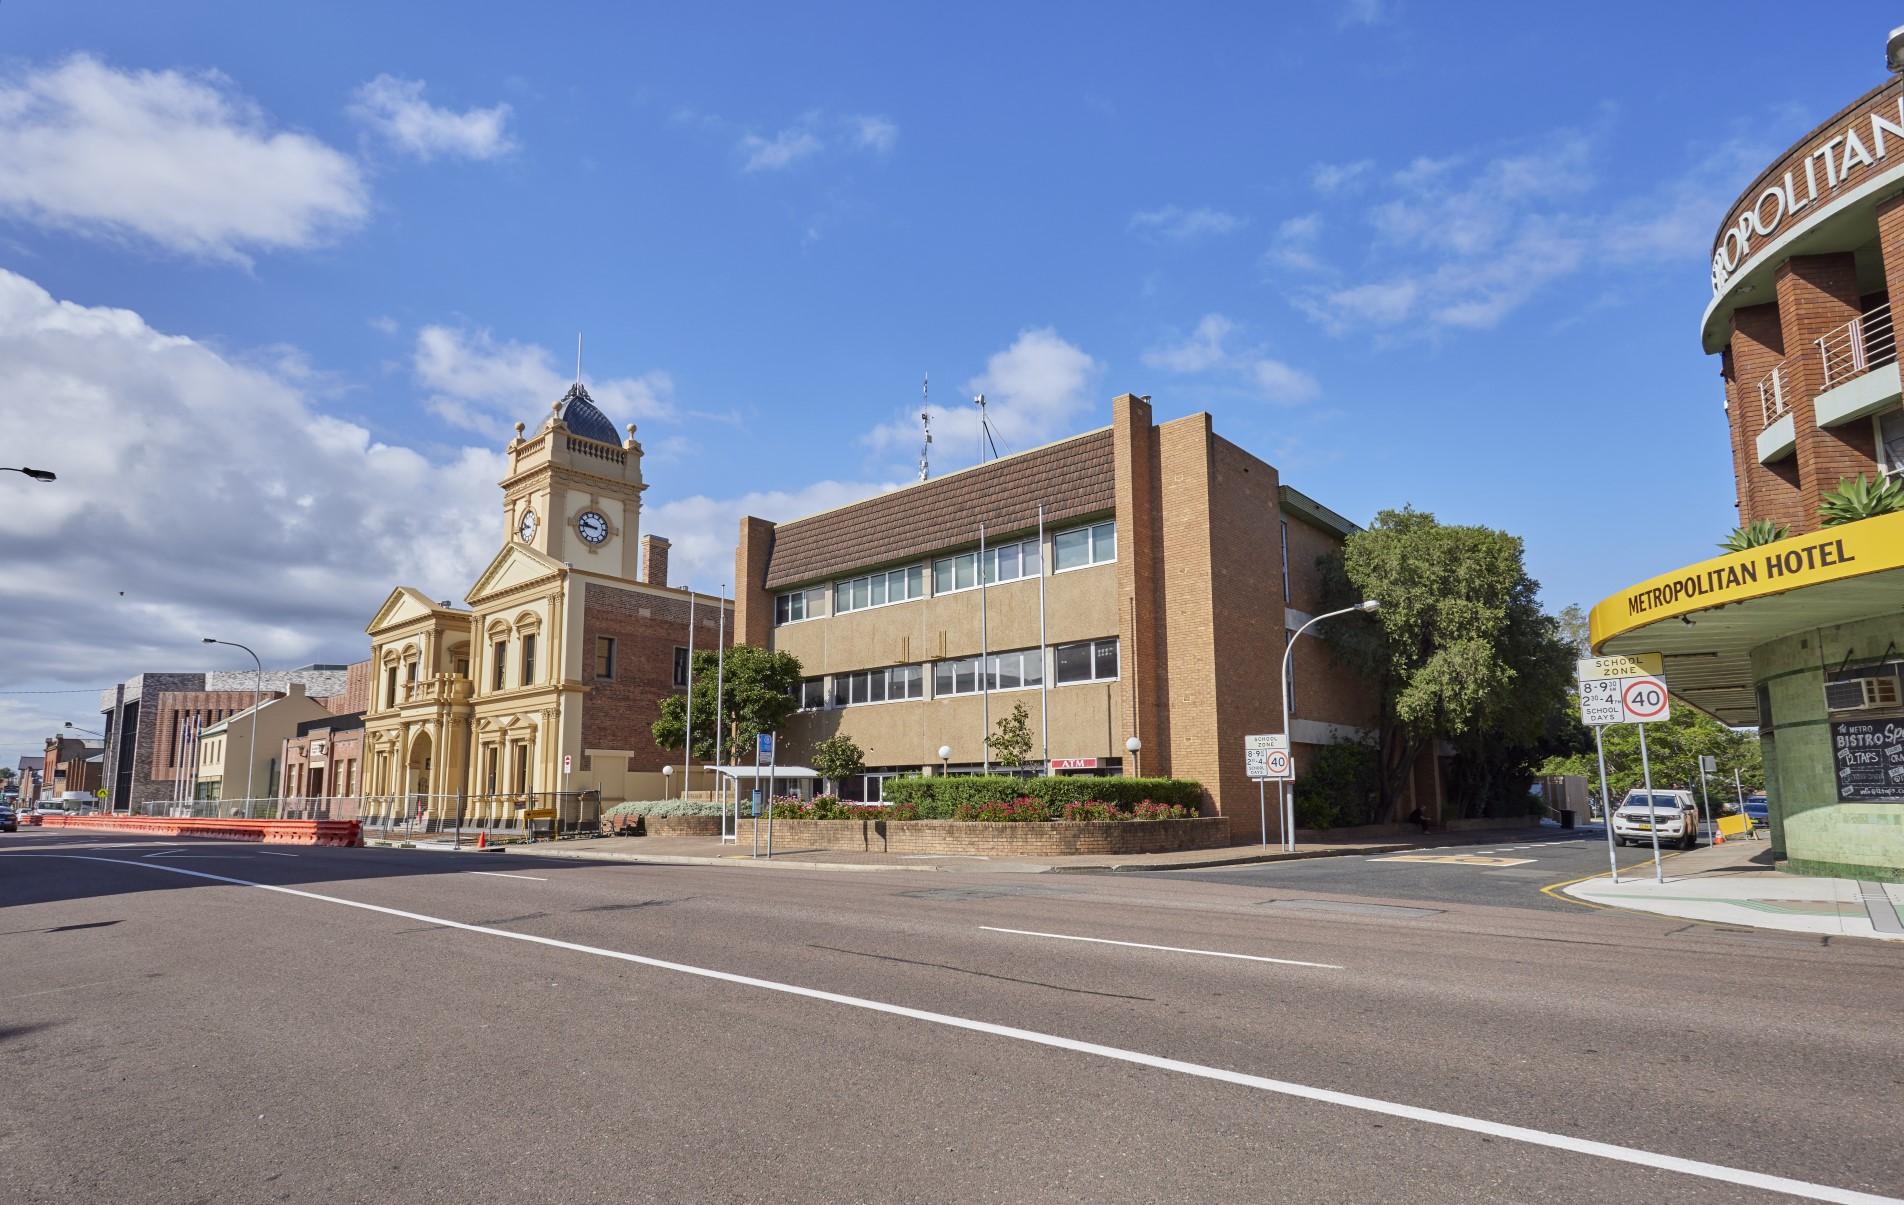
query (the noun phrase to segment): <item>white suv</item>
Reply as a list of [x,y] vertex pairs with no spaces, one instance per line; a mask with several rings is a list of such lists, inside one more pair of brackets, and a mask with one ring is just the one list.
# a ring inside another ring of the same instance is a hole
[[1651,793],[1650,806],[1647,792],[1640,790],[1630,791],[1613,816],[1613,832],[1617,844],[1650,844],[1656,831],[1661,845],[1677,843],[1683,850],[1697,847],[1700,825],[1698,807],[1689,791],[1656,789]]

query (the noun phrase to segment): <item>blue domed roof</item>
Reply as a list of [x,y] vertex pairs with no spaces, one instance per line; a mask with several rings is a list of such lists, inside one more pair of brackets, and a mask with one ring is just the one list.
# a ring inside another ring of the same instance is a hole
[[559,417],[571,434],[605,443],[619,445],[621,440],[614,423],[598,409],[584,386],[577,381],[562,400]]

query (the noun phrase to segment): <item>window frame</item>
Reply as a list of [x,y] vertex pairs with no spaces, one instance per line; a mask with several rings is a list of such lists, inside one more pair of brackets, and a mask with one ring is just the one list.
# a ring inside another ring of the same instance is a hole
[[688,649],[684,646],[674,646],[671,672],[671,689],[686,689],[688,685],[689,665]]
[[615,671],[616,639],[611,636],[597,635],[595,642],[594,675],[597,680],[613,680]]
[[[925,678],[923,662],[905,664],[838,673],[829,676],[825,697],[827,707],[833,709],[925,700]],[[914,671],[917,688],[916,693],[894,693],[895,678],[904,675],[906,671]],[[879,683],[877,690],[879,697],[875,698],[875,679]]]
[[507,667],[509,642],[506,638],[492,641],[492,650],[493,664],[491,677],[492,683],[491,690],[499,691],[507,689]]
[[[816,602],[822,603],[830,594],[830,588],[824,585],[779,592],[775,597],[774,627],[827,617],[816,613]],[[791,615],[796,603],[800,612],[798,616]]]
[[[1057,687],[1121,681],[1122,658],[1119,637],[1111,636],[1053,646],[1051,686]],[[1058,658],[1062,652],[1077,649],[1085,649],[1091,676],[1066,680],[1062,675]],[[1108,647],[1116,661],[1117,673],[1104,677],[1097,672],[1102,647]]]
[[[920,562],[835,580],[831,587],[831,614],[835,616],[926,599],[932,595],[926,590],[925,574],[926,566]],[[896,598],[892,596],[893,580],[896,576],[906,595]],[[873,601],[875,579],[881,582],[880,601]],[[850,605],[841,605],[842,590],[846,592]],[[915,593],[914,574],[919,576]],[[857,601],[863,596],[864,602]]]
[[[934,597],[1035,579],[1043,574],[1045,558],[1041,541],[1035,536],[986,545],[982,556],[977,548],[932,558],[929,563]],[[1011,549],[1019,565],[1019,571],[1013,577],[999,577],[997,569],[1000,552]],[[959,562],[969,562],[971,581],[968,585],[958,585]],[[941,565],[946,567],[951,585],[943,590],[938,587]],[[1035,572],[1026,570],[1027,561],[1038,566]],[[986,575],[986,564],[991,566],[990,576]]]
[[[1117,544],[1116,521],[1114,517],[1064,529],[1053,533],[1052,574],[1075,571],[1115,563],[1117,559]],[[1085,534],[1087,557],[1086,563],[1065,567],[1058,565],[1058,540],[1081,532]],[[1102,555],[1099,548],[1100,540],[1099,532],[1108,529],[1109,555]]]
[[520,665],[521,685],[532,685],[536,680],[537,632],[526,632],[521,634],[519,641],[521,646]]

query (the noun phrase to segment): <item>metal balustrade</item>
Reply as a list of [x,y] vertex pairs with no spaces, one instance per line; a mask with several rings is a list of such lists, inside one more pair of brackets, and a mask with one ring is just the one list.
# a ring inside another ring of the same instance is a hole
[[1890,304],[1886,302],[1815,341],[1822,362],[1823,390],[1828,391],[1873,369],[1897,361],[1897,350]]
[[1784,377],[1785,362],[1780,362],[1758,383],[1758,389],[1764,426],[1769,427],[1791,409],[1787,399]]

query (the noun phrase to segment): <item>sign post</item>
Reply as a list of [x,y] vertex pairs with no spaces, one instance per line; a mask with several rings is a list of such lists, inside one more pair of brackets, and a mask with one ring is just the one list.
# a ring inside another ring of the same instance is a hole
[[1292,777],[1289,741],[1286,734],[1262,734],[1245,736],[1246,774],[1259,782],[1259,828],[1262,844],[1269,845],[1266,817],[1266,781],[1278,781],[1279,822],[1283,830],[1285,848],[1293,851],[1292,809],[1286,805],[1283,784]]
[[1724,838],[1714,823],[1710,808],[1707,776],[1709,772],[1717,772],[1717,758],[1709,755],[1700,755],[1698,759],[1701,779],[1701,799],[1706,821],[1710,834],[1710,840],[1714,844],[1722,843]]
[[1654,855],[1655,880],[1664,883],[1645,725],[1670,718],[1670,706],[1660,653],[1581,658],[1576,663],[1579,701],[1583,723],[1595,728],[1599,756],[1605,826],[1614,882],[1619,882],[1613,830],[1614,805],[1607,791],[1602,730],[1613,723],[1632,723],[1639,727],[1643,776]]

